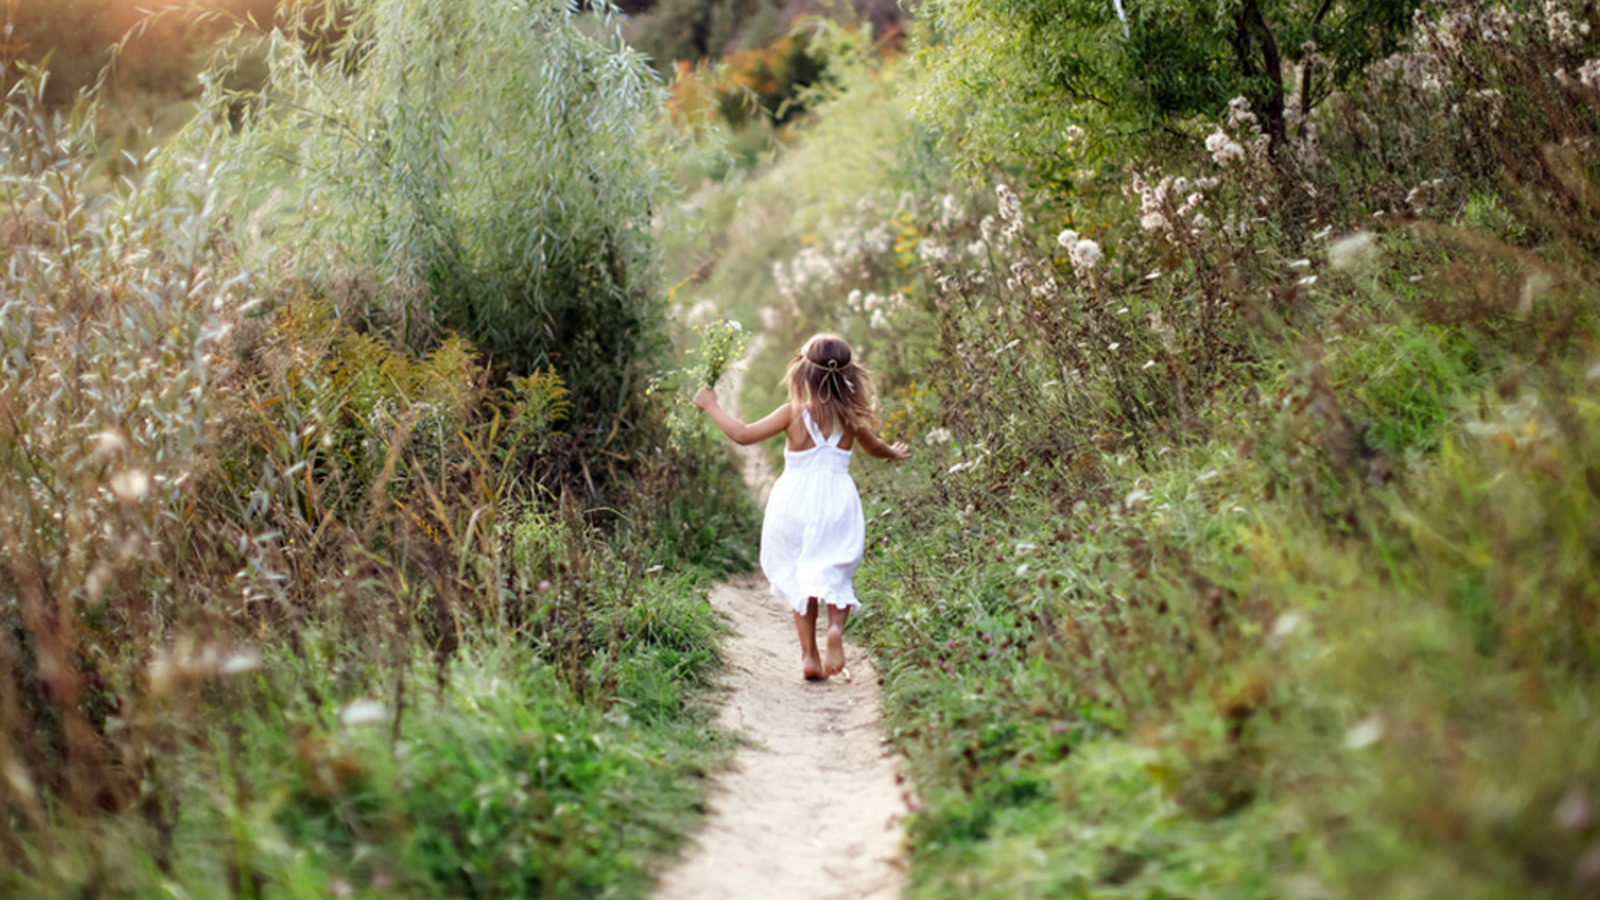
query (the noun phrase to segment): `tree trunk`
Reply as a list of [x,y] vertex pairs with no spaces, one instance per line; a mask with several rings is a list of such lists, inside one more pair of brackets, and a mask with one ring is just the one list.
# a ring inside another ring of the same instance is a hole
[[1287,139],[1282,59],[1273,32],[1260,8],[1258,0],[1246,0],[1240,14],[1246,25],[1254,25],[1260,34],[1262,42],[1262,60],[1265,73],[1272,83],[1272,89],[1261,112],[1265,117],[1265,125],[1269,139],[1269,152],[1275,159],[1280,156]]

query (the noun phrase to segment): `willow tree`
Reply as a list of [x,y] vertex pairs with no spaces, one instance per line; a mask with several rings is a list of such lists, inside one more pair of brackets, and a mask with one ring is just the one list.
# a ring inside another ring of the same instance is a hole
[[228,145],[239,161],[227,191],[246,252],[261,251],[256,263],[334,299],[342,312],[422,349],[449,330],[467,337],[508,376],[555,368],[571,389],[575,424],[596,443],[627,429],[648,372],[664,342],[648,224],[666,183],[651,147],[651,132],[661,97],[659,80],[643,58],[621,40],[615,19],[557,0],[301,0],[289,3],[263,51],[271,72],[263,88],[243,95],[211,91],[210,102],[228,110],[235,130]]

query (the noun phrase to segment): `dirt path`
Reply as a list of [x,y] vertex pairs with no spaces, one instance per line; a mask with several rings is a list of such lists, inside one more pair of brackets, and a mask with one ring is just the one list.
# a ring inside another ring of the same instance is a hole
[[769,594],[764,578],[753,574],[716,586],[710,600],[736,630],[725,646],[723,726],[744,735],[750,742],[712,786],[709,818],[684,860],[661,879],[658,900],[720,900],[898,898],[902,881],[899,817],[906,810],[894,764],[884,743],[877,672],[858,647],[847,642],[850,678],[808,684],[800,678],[799,653],[790,611]]
[[[721,680],[725,696],[720,723],[749,741],[711,787],[710,816],[682,861],[661,878],[657,900],[839,900],[899,898],[903,881],[899,818],[907,809],[884,738],[877,671],[860,647],[847,640],[848,676],[810,684],[801,679],[798,643],[790,610],[770,594],[764,578],[755,573],[716,586],[709,600],[735,630],[724,646],[727,667]],[[745,447],[743,475],[753,494],[763,502],[774,475],[765,453]],[[728,393],[738,398],[744,373],[735,369]],[[763,328],[750,347],[752,357],[766,340]]]

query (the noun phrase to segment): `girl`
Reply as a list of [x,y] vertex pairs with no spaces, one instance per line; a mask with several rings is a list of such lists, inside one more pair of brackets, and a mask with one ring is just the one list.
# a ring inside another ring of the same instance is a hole
[[[909,453],[904,443],[889,445],[872,433],[877,424],[867,370],[853,363],[850,346],[836,334],[818,334],[806,342],[792,360],[785,377],[789,401],[758,422],[746,424],[722,410],[712,389],[702,388],[693,399],[733,441],[744,446],[786,433],[785,470],[770,491],[761,535],[760,562],[775,594],[793,607],[802,653],[803,678],[814,682],[843,671],[845,663],[842,633],[849,611],[860,607],[851,583],[864,549],[864,522],[857,488],[849,473],[852,446],[859,444],[868,455],[891,460],[904,460]],[[818,654],[816,632],[819,604],[828,606],[828,627],[825,664]]]

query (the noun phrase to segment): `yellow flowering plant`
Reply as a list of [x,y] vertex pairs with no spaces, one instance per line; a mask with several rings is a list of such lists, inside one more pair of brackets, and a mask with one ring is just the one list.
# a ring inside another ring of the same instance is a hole
[[737,321],[723,320],[695,328],[703,339],[698,354],[697,380],[700,385],[713,388],[734,362],[744,358],[746,351],[746,342],[742,327]]

